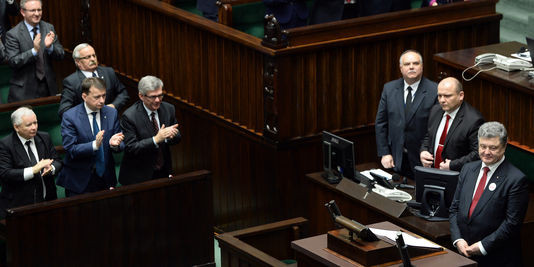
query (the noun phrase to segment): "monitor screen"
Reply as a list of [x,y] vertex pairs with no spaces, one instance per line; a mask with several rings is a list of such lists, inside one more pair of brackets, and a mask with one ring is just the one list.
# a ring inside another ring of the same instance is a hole
[[448,220],[449,208],[452,202],[458,181],[459,172],[453,171],[430,168],[426,168],[421,166],[416,166],[415,169],[416,191],[416,201],[421,203],[421,207],[420,214],[423,218],[434,221]]
[[323,177],[330,183],[338,183],[341,179],[341,177],[345,177],[354,181],[359,182],[355,178],[355,170],[354,166],[355,162],[354,155],[354,143],[328,132],[323,131],[322,139],[323,149],[323,158],[324,172]]

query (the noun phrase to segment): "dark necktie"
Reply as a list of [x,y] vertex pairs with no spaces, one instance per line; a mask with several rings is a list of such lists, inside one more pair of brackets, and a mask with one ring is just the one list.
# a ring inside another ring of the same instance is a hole
[[408,120],[408,116],[411,109],[412,103],[412,89],[409,85],[407,88],[408,93],[405,102],[405,119]]
[[[104,144],[102,143],[99,148],[96,154],[95,169],[96,173],[99,177],[103,177],[103,176],[105,169],[104,152],[103,148]],[[97,112],[92,112],[93,120],[93,131],[95,138],[100,130],[98,126],[96,118]]]
[[[163,164],[163,153],[161,147],[161,145],[159,145],[155,164],[154,168],[157,170],[159,170],[162,168]],[[159,126],[155,117],[156,113],[152,111],[151,116],[151,120],[153,128],[154,135],[156,135],[157,134],[159,130]]]
[[434,165],[435,168],[438,169],[440,164],[443,160],[441,155],[443,151],[444,145],[446,139],[448,126],[450,118],[450,116],[448,115],[446,115],[446,121],[440,138],[439,141],[438,147],[435,154]]
[[[43,179],[41,175],[37,173],[34,177],[35,188],[34,195],[34,203],[40,202],[44,199],[43,197],[44,193],[43,188]],[[34,154],[31,145],[32,142],[33,141],[29,140],[25,142],[26,148],[27,146],[28,155],[30,160],[31,166],[35,166],[37,163],[37,161]]]
[[469,211],[469,216],[470,218],[472,214],[484,190],[486,184],[487,176],[488,171],[489,173],[489,169],[488,167],[484,167],[483,170],[483,174],[480,180],[471,203]]
[[[36,76],[38,80],[43,80],[44,76],[45,76],[44,65],[44,56],[43,49],[44,51],[45,47],[43,47],[44,42],[42,40],[44,39],[41,39],[41,46],[37,54],[36,65]],[[38,27],[34,27],[32,30],[33,34],[33,39],[35,39],[35,38],[38,33]]]

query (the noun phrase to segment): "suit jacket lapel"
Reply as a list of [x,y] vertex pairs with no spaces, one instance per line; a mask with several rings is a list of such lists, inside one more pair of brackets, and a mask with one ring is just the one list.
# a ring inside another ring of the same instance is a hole
[[90,140],[94,140],[94,136],[93,132],[91,128],[91,125],[89,121],[89,117],[87,113],[86,112],[84,104],[83,105],[83,101],[82,104],[78,106],[78,118],[82,132],[83,133],[79,133],[84,137],[82,142],[86,142]]
[[79,80],[79,83],[80,93],[81,95],[81,84],[86,77],[82,72],[82,71],[78,69],[77,72],[77,76]]
[[19,158],[24,162],[24,166],[28,166],[26,167],[32,166],[28,155],[26,150],[24,147],[24,146],[18,137],[18,136],[14,131],[12,134],[12,143],[14,147],[14,149]]
[[409,113],[408,118],[406,118],[406,122],[408,122],[412,119],[418,108],[422,102],[426,94],[426,89],[424,86],[423,79],[421,79],[421,81],[419,84],[418,89],[415,94],[414,101],[413,101],[411,109]]
[[[24,21],[21,21],[19,25],[20,25],[19,30],[20,37],[24,39],[21,43],[21,51],[24,51],[29,49],[28,47],[34,48],[33,47],[33,41]],[[22,45],[22,44],[28,44],[23,46]]]
[[447,147],[448,141],[451,140],[454,133],[458,126],[463,120],[465,108],[463,102],[459,109],[447,133],[446,139],[444,144],[444,148]]
[[465,193],[463,195],[463,199],[459,201],[463,203],[469,203],[469,205],[464,205],[462,210],[459,212],[467,217],[468,217],[468,215],[470,207],[473,197],[477,180],[478,176],[480,172],[481,164],[483,163],[481,163],[471,170],[471,172],[466,174],[466,180],[463,185],[463,189]]
[[[433,123],[430,127],[430,134],[431,139],[429,145],[429,146],[432,150],[429,152],[434,153],[435,145],[436,138],[441,138],[439,137],[437,132],[439,127],[439,125],[443,117],[444,112],[440,107],[439,109],[436,113],[434,118],[432,120],[428,120]],[[438,134],[441,135],[441,133]]]
[[[145,125],[144,129],[147,129],[151,135],[153,132],[152,133],[153,126],[151,120],[148,115],[141,101],[138,101],[137,104],[137,111],[139,115],[140,113],[140,118],[143,122]],[[159,116],[160,122],[161,124],[161,116]]]
[[[486,205],[491,199],[496,191],[498,190],[502,187],[502,183],[505,179],[507,171],[506,168],[505,162],[503,162],[495,171],[484,190],[482,195],[480,198],[478,203],[473,212],[472,217],[476,216],[479,213],[483,210]],[[493,183],[496,185],[494,189],[495,190],[489,190],[489,186]]]
[[42,140],[40,135],[38,133],[34,138],[35,144],[37,151],[38,157],[39,155],[39,160],[41,160],[47,158],[45,155],[45,148],[44,143]]
[[402,79],[401,78],[399,83],[397,83],[397,87],[395,88],[393,98],[396,99],[395,103],[397,103],[397,113],[401,115],[400,116],[406,123],[405,112],[404,93],[404,80]]

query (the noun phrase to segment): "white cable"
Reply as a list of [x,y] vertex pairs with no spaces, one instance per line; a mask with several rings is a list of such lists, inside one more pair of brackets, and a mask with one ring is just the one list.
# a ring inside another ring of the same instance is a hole
[[489,71],[494,69],[498,67],[495,66],[487,69],[481,69],[470,78],[469,79],[465,77],[466,70],[467,71],[481,64],[481,62],[479,62],[472,66],[465,69],[462,73],[462,78],[466,81],[471,81],[473,79],[481,72]]

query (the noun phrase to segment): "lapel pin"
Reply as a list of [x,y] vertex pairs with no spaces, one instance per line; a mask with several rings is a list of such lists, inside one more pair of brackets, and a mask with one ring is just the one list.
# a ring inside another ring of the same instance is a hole
[[491,183],[489,186],[489,190],[492,191],[494,191],[496,188],[496,184],[495,183]]

